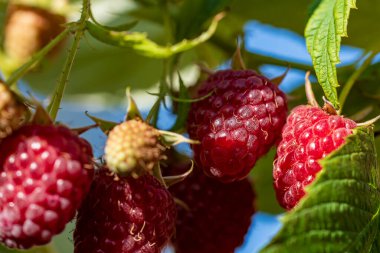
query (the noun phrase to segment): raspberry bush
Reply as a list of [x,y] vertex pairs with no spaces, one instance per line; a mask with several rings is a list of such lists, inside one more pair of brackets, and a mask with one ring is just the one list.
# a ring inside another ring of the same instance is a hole
[[[378,81],[380,77],[378,58],[380,36],[372,30],[379,24],[380,5],[377,1],[333,0],[298,1],[218,0],[143,0],[121,1],[91,0],[8,0],[0,3],[0,252],[57,253],[113,253],[163,252],[210,253],[232,252],[291,253],[380,252],[380,177],[377,152],[380,143],[377,119],[380,114]],[[270,226],[261,218],[263,213],[282,214],[280,229],[273,238],[262,238]],[[282,29],[303,34],[310,64],[300,58],[301,52],[294,49],[295,35]],[[295,76],[305,77],[305,85],[291,86]]]

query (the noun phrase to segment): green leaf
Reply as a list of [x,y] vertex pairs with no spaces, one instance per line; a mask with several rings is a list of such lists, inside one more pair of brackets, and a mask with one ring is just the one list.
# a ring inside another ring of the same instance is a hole
[[319,253],[367,253],[378,249],[379,216],[380,196],[379,188],[380,180],[372,127],[354,129],[354,133],[346,139],[346,144],[320,161],[323,170],[317,176],[314,182],[306,188],[307,194],[295,208],[284,216],[282,220],[284,226],[269,245],[260,252],[265,253],[288,253],[298,252]]
[[90,115],[87,111],[86,114],[87,118],[88,117],[97,124],[104,133],[107,134],[118,124],[117,122],[109,121]]
[[347,28],[348,20],[351,8],[356,8],[356,0],[323,0],[319,5],[309,20],[305,30],[305,36],[308,50],[312,58],[313,64],[320,84],[323,88],[327,98],[337,108],[339,108],[336,87],[339,86],[337,78],[336,66],[340,61],[339,56],[341,40],[341,37],[347,36]]
[[126,90],[126,96],[128,104],[127,111],[125,118],[125,121],[133,119],[138,118],[142,119],[142,117],[138,107],[136,103],[131,94],[130,88],[129,86]]
[[189,50],[206,41],[213,35],[216,30],[217,26],[223,15],[219,14],[220,15],[215,16],[207,31],[206,31],[197,37],[191,40],[187,40],[185,39],[178,43],[173,45],[167,46],[162,46],[149,39],[148,38],[146,33],[134,32],[120,32],[112,31],[108,30],[103,27],[87,21],[87,27],[90,34],[95,38],[100,41],[110,45],[117,46],[123,48],[129,48],[140,54],[148,57],[157,58],[167,58],[179,53]]

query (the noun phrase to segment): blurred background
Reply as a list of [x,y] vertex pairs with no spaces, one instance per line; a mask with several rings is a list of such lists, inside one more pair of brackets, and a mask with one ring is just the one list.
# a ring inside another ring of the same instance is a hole
[[[212,16],[224,10],[228,15],[221,21],[215,34],[210,40],[182,54],[177,66],[186,86],[194,85],[201,74],[197,64],[202,63],[213,69],[228,68],[231,55],[235,50],[237,37],[243,38],[245,49],[243,56],[248,68],[257,70],[270,78],[278,77],[290,68],[280,87],[290,96],[290,107],[306,102],[303,88],[305,72],[313,69],[310,57],[306,49],[303,32],[310,15],[320,1],[276,0],[267,1],[259,0],[241,0],[237,1],[217,0],[171,0],[169,4],[172,21],[168,28],[164,21],[162,10],[156,0],[92,0],[92,7],[95,18],[102,24],[113,25],[138,20],[137,24],[131,31],[146,32],[153,41],[165,45],[169,40],[175,42],[187,38],[193,38],[206,29]],[[114,121],[122,121],[126,109],[125,90],[127,86],[131,87],[132,94],[141,110],[146,114],[155,102],[157,98],[147,92],[158,92],[159,81],[163,72],[163,60],[140,56],[132,50],[113,47],[97,41],[87,33],[82,41],[77,55],[59,114],[58,120],[72,127],[88,125],[93,122],[85,116],[85,110],[95,116]],[[236,252],[254,253],[259,251],[281,227],[278,218],[284,210],[278,206],[272,187],[272,163],[275,151],[273,150],[257,163],[251,175],[258,196],[257,203],[258,212],[252,219],[252,225],[246,236],[245,243]],[[377,15],[380,11],[380,1],[363,0],[358,2],[358,10],[353,10],[351,14],[348,38],[344,38],[341,53],[341,62],[338,66],[339,80],[342,86],[364,58],[368,51],[380,50],[380,34],[373,28],[373,24],[378,24]],[[377,83],[380,75],[379,57],[375,57],[372,65],[358,81],[348,99],[355,102],[345,107],[343,114],[350,116],[367,107],[372,108],[366,119],[380,114],[380,87]],[[65,50],[51,58],[44,60],[39,67],[25,76],[19,85],[24,92],[46,101],[53,91],[65,60],[67,48],[71,41],[67,40]],[[73,252],[72,234],[74,221],[67,226],[66,232],[54,238],[53,246],[58,253]],[[99,130],[95,129],[83,134],[92,144],[97,157],[102,156],[106,136]],[[175,116],[169,109],[161,107],[158,127],[168,129],[175,123]],[[77,20],[80,13],[81,1],[70,1],[70,8],[63,10],[70,20]],[[315,86],[318,99],[322,101],[319,86]],[[0,252],[15,252],[0,248]],[[190,152],[188,147],[183,147],[184,152]],[[44,252],[42,248],[32,252]]]

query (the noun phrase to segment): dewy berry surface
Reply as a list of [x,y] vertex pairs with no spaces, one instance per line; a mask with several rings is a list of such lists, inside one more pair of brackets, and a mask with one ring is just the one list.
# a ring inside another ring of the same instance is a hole
[[108,169],[102,168],[96,174],[89,193],[78,212],[76,228],[74,234],[75,253],[132,253],[136,252],[147,253],[160,253],[163,246],[167,243],[174,232],[176,213],[176,207],[173,199],[170,193],[152,176],[147,174],[136,179],[130,176],[115,178]]
[[52,236],[61,232],[65,226],[74,216],[76,211],[89,188],[93,172],[92,157],[92,149],[86,140],[80,138],[64,126],[47,126],[29,125],[21,128],[2,141],[0,147],[0,241],[9,247],[26,248],[36,245],[46,244],[51,240]]
[[258,159],[270,149],[280,137],[282,128],[286,121],[287,109],[286,97],[277,87],[266,78],[250,70],[223,70],[211,75],[203,84],[198,93],[199,97],[212,93],[209,97],[200,101],[193,103],[188,118],[188,130],[190,138],[199,140],[202,144],[193,146],[195,159],[208,175],[224,182],[236,181],[245,178]]
[[196,167],[191,175],[183,181],[168,188],[174,196],[185,203],[188,207],[188,210],[178,205],[178,215],[176,225],[176,232],[173,238],[173,245],[177,253],[231,253],[243,243],[246,234],[251,223],[251,218],[255,211],[254,203],[255,201],[255,193],[248,179],[228,184],[225,184],[204,175],[205,174]]
[[352,129],[356,127],[356,123],[349,119],[336,115],[330,115],[318,107],[306,106],[302,105],[294,108],[287,120],[282,133],[282,140],[279,144],[273,170],[274,184],[278,201],[284,208],[289,209],[293,208],[305,194],[304,187],[309,184],[314,180],[316,175],[322,168],[318,162],[318,160],[324,157],[341,146],[345,142],[345,138],[352,133]]

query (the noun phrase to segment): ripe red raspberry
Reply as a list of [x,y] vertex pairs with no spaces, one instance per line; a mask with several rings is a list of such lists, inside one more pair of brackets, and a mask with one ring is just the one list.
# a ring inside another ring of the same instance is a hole
[[147,174],[136,179],[132,177],[121,177],[117,179],[110,175],[109,169],[100,169],[96,174],[90,192],[79,210],[76,227],[74,234],[75,248],[74,253],[130,253],[134,252],[153,253],[159,253],[174,232],[176,213],[176,207],[173,199],[168,191],[152,176]]
[[217,178],[225,183],[244,179],[260,157],[267,152],[280,136],[282,128],[286,120],[287,108],[285,94],[266,78],[250,70],[226,70],[217,72],[209,77],[203,84],[198,95],[203,96],[213,91],[212,96],[192,104],[188,119],[188,131],[191,139],[199,140],[202,144],[193,146],[195,159],[209,176]]
[[65,17],[61,15],[53,13],[51,11],[36,7],[19,4],[10,4],[8,13],[5,30],[4,47],[6,54],[13,58],[22,61],[28,60],[31,56],[40,50],[64,30]]
[[349,119],[336,115],[331,115],[317,107],[305,105],[294,108],[287,120],[282,132],[282,140],[279,144],[273,170],[274,184],[278,201],[284,208],[289,209],[293,208],[305,194],[304,187],[312,182],[317,173],[322,169],[318,161],[339,147],[345,142],[345,138],[352,133],[352,129],[356,127],[356,123]]
[[72,219],[84,196],[88,191],[93,173],[92,168],[92,150],[90,146],[85,140],[80,138],[64,126],[27,125],[22,127],[3,140],[0,147],[0,241],[9,247],[15,247],[23,249],[36,245],[46,244],[51,240],[52,236],[61,232],[68,221]]
[[183,181],[170,187],[169,190],[175,197],[187,204],[189,211],[182,207],[178,206],[178,215],[176,223],[176,232],[172,241],[177,253],[229,253],[234,252],[235,248],[241,245],[251,223],[251,218],[255,211],[254,206],[255,195],[252,187],[248,179],[230,184],[225,184],[211,178],[207,177],[199,170],[194,170],[192,174]]

